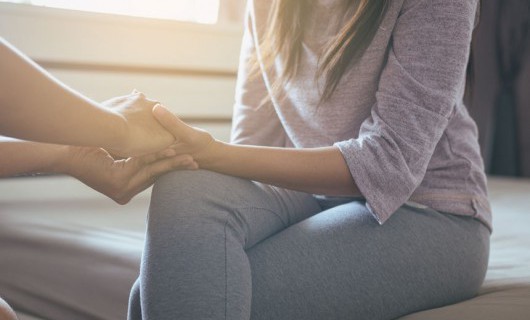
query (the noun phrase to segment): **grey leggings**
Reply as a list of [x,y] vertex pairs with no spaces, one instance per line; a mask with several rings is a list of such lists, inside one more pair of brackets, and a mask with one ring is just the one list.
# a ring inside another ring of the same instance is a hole
[[451,304],[474,296],[482,283],[486,271],[489,248],[489,232],[478,220],[404,205],[382,226],[378,225],[362,202],[345,199],[334,201],[320,201],[311,195],[287,190],[207,171],[181,171],[164,175],[154,186],[149,214],[147,235],[139,279],[132,289],[129,308],[129,319],[159,320],[170,319],[286,320],[391,319],[416,311]]

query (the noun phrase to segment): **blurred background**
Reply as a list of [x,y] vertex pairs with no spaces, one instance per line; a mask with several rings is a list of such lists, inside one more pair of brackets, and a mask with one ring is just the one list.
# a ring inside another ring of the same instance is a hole
[[210,131],[220,139],[228,140],[230,126],[245,2],[241,0],[21,0],[17,1],[0,1],[0,35],[13,44],[62,81],[95,100],[102,101],[115,96],[126,94],[137,89],[162,102],[187,121]]
[[468,84],[467,105],[479,128],[480,142],[487,171],[490,175],[515,176],[530,177],[530,0],[483,0],[480,23],[474,34],[473,51],[469,71],[471,79]]

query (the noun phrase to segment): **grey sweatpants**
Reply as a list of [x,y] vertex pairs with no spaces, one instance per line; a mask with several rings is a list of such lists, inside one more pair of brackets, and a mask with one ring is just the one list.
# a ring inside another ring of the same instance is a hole
[[392,319],[415,311],[442,306],[473,297],[482,283],[487,266],[489,247],[489,231],[476,219],[403,205],[383,226],[378,225],[362,202],[345,199],[334,201],[320,201],[310,195],[206,171],[181,171],[164,175],[154,186],[148,221],[147,238],[142,260],[140,276],[131,292],[129,318],[149,320],[179,319],[278,320]]

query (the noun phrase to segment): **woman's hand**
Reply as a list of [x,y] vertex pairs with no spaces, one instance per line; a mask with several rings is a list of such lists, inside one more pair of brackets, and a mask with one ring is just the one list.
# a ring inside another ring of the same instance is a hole
[[280,187],[309,193],[333,196],[361,196],[360,192],[352,177],[347,164],[340,150],[335,146],[316,148],[288,148],[242,145],[224,143],[216,140],[208,132],[189,126],[162,106],[158,105],[153,110],[154,115],[164,128],[173,134],[177,142],[170,147],[179,154],[190,154],[200,168],[220,173],[260,182]]
[[190,126],[185,123],[163,106],[159,104],[153,108],[154,116],[166,130],[174,136],[175,142],[171,147],[178,154],[190,154],[198,164],[201,161],[198,161],[208,157],[213,148],[212,147],[216,141],[211,134],[201,129]]
[[175,150],[167,149],[154,154],[147,155],[118,160],[112,157],[108,152],[101,148],[83,147],[68,147],[69,149],[62,165],[65,169],[64,172],[76,178],[85,184],[107,196],[120,204],[127,204],[134,196],[152,185],[158,176],[173,170],[193,170],[198,168],[197,163],[188,155],[182,154],[177,156]]
[[110,109],[121,117],[124,121],[121,129],[122,135],[121,139],[117,140],[122,142],[118,145],[109,146],[107,149],[113,154],[125,157],[142,155],[157,152],[167,147],[174,142],[174,137],[162,127],[158,121],[153,117],[153,107],[159,103],[153,100],[148,99],[145,95],[135,90],[129,95],[113,98],[102,103],[102,105]]

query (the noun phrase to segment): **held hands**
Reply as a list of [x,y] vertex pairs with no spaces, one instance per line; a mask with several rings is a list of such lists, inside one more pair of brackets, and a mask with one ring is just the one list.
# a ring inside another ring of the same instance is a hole
[[102,104],[118,114],[125,122],[124,136],[120,145],[107,148],[110,153],[124,157],[129,156],[137,156],[160,151],[170,146],[179,154],[190,154],[194,159],[203,155],[203,153],[215,140],[209,133],[203,130],[189,126],[156,101],[148,99],[145,95],[135,90],[132,94],[111,99]]
[[[201,158],[216,140],[206,131],[189,126],[156,101],[148,99],[145,95],[135,90],[132,94],[111,99],[103,103],[123,118],[125,125],[125,137],[122,145],[111,148],[108,152],[104,149],[88,147],[69,147],[68,163],[70,163],[68,173],[92,188],[104,194],[120,204],[126,204],[137,194],[152,185],[157,177],[172,170],[194,170],[199,168],[197,159]],[[116,159],[111,155],[126,156],[134,156],[126,159]]]
[[144,94],[134,90],[131,94],[124,96],[113,98],[102,103],[102,105],[114,111],[122,120],[122,125],[118,130],[120,137],[120,145],[109,146],[107,149],[113,154],[118,155],[123,157],[143,155],[159,151],[164,149],[174,142],[174,137],[166,130],[155,119],[152,112],[154,107],[158,102],[147,98]]
[[137,194],[149,187],[153,184],[158,176],[173,170],[193,170],[198,168],[197,163],[188,155],[177,155],[175,151],[170,149],[166,149],[155,154],[151,154],[138,157],[133,157],[119,160],[112,157],[108,152],[101,148],[85,147],[68,147],[65,168],[67,173],[81,181],[85,184],[107,196],[120,204],[126,204]]
[[[157,102],[146,98],[144,94],[134,91],[130,95],[111,99],[103,103],[122,117],[125,122],[125,137],[123,145],[113,148],[108,151],[100,148],[86,147],[69,147],[67,159],[69,164],[67,173],[120,204],[126,204],[137,194],[152,185],[157,177],[172,170],[195,170],[199,168],[199,159],[204,159],[216,140],[206,131],[189,126]],[[126,159],[116,159],[111,155],[126,156],[133,156]]]
[[153,114],[163,127],[174,136],[175,140],[174,144],[169,147],[178,154],[188,154],[192,156],[196,163],[199,163],[207,158],[212,150],[212,147],[216,141],[211,134],[201,129],[193,127],[188,125],[173,114],[166,108],[159,104],[153,108]]

